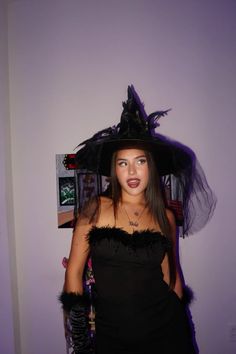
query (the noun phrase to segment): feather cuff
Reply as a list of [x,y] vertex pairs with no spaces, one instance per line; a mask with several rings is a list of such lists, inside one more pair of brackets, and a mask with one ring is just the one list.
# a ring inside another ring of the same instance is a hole
[[58,300],[61,302],[63,310],[67,312],[69,312],[71,309],[80,305],[83,307],[85,307],[89,305],[89,299],[87,295],[81,295],[77,293],[71,292],[68,293],[64,291],[59,295]]
[[73,342],[69,344],[72,346],[74,354],[94,354],[94,349],[92,341],[90,335],[88,313],[89,315],[89,299],[87,295],[80,295],[72,292],[70,293],[63,291],[58,298],[62,305],[63,310],[65,311],[67,320],[67,324],[69,331],[67,331],[67,338],[71,337],[72,341]]
[[194,294],[192,290],[189,286],[185,285],[183,289],[183,297],[182,295],[181,302],[182,302],[184,306],[189,306],[194,300]]

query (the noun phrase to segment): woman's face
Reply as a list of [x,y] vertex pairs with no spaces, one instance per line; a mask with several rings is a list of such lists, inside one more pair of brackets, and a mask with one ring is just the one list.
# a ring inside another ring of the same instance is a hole
[[140,195],[144,193],[147,187],[149,179],[149,171],[147,158],[145,154],[144,150],[136,149],[123,149],[117,151],[115,163],[115,170],[118,181],[121,187],[122,193],[126,193],[130,196],[136,196]]

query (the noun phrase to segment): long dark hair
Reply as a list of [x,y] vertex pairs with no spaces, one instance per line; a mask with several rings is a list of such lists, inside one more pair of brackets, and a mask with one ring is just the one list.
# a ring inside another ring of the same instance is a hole
[[[147,150],[143,150],[147,159],[149,170],[149,181],[145,193],[146,204],[154,220],[160,227],[162,233],[168,238],[172,245],[173,245],[173,238],[169,221],[166,212],[166,207],[165,202],[164,191],[161,179],[158,173],[154,159],[151,152]],[[114,209],[114,215],[116,218],[118,206],[121,196],[121,188],[116,175],[115,167],[116,163],[117,151],[113,153],[111,164],[111,197],[113,201]],[[169,286],[173,289],[175,285],[176,279],[176,267],[174,251],[176,250],[172,247],[167,250],[168,258],[170,279]]]

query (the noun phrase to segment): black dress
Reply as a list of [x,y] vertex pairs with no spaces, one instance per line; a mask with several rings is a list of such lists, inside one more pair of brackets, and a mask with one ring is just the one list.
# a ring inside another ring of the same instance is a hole
[[170,245],[169,241],[161,233],[152,231],[134,231],[132,235],[119,228],[113,227],[95,227],[90,231],[89,238],[91,253],[92,265],[94,273],[96,292],[96,354],[190,354],[195,353],[192,343],[191,333],[185,309],[175,292],[169,289],[168,285],[164,282],[161,264],[167,249]]

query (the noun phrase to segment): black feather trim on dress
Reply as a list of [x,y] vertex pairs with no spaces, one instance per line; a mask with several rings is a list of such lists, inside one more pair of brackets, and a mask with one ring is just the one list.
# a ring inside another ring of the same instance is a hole
[[94,226],[90,231],[88,235],[88,239],[89,243],[94,245],[104,239],[116,241],[116,242],[120,242],[125,246],[136,249],[141,248],[151,247],[156,244],[161,243],[166,249],[171,248],[171,243],[161,232],[147,229],[148,230],[135,231],[131,234],[121,228],[108,226],[104,227],[98,227]]

